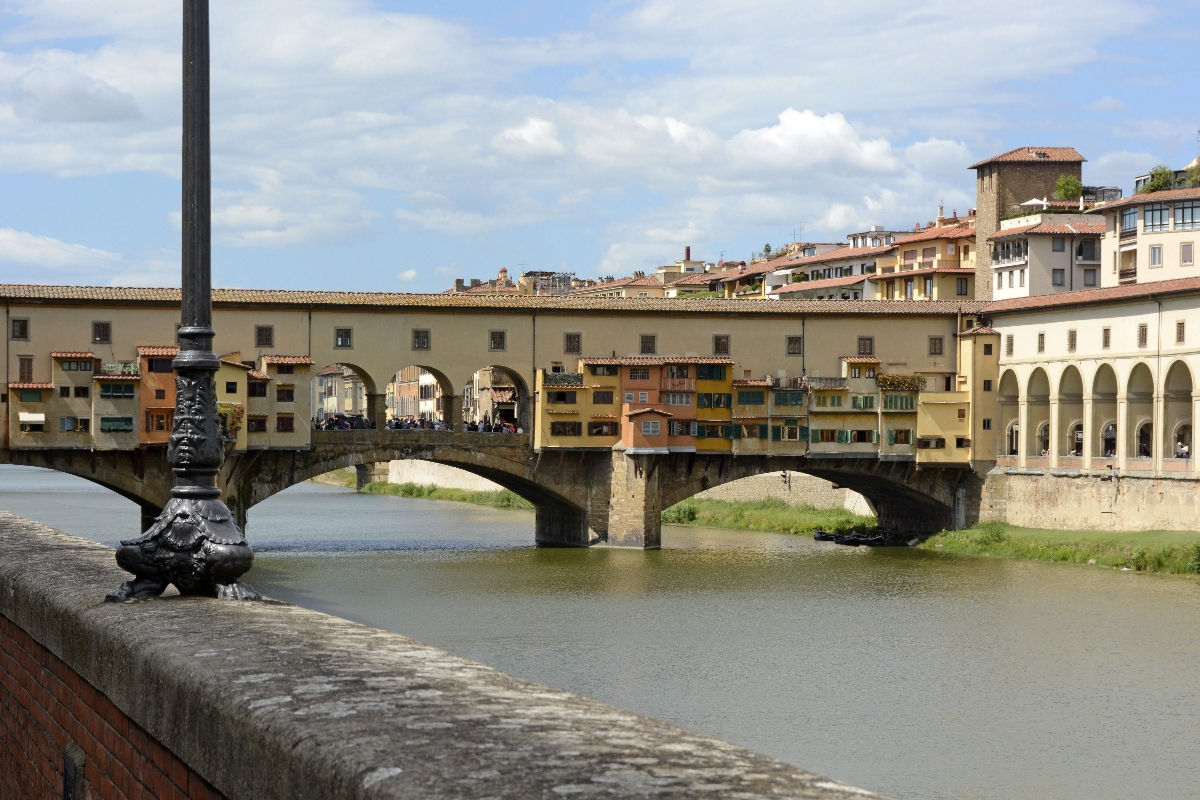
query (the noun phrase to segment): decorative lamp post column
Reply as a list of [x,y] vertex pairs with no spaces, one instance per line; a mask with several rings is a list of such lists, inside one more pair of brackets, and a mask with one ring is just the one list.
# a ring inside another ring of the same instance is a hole
[[123,542],[116,555],[119,566],[136,576],[106,597],[110,602],[157,596],[173,583],[182,594],[239,599],[259,599],[257,592],[237,579],[250,568],[254,554],[221,498],[216,478],[224,456],[218,428],[215,379],[220,363],[212,349],[211,276],[211,209],[208,0],[183,0],[182,325],[178,332],[180,348],[173,364],[176,374],[177,402],[167,456],[176,481],[164,511],[141,537]]

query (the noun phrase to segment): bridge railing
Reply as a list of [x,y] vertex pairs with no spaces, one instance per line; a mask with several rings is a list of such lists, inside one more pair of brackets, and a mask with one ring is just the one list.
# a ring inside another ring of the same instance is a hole
[[414,429],[404,430],[377,429],[312,431],[311,446],[332,446],[343,445],[388,447],[402,445],[460,446],[466,448],[481,447],[531,448],[531,436],[527,434],[491,433]]

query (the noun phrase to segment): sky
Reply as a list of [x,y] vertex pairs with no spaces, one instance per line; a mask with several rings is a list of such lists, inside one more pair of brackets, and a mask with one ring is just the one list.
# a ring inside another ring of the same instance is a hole
[[[939,203],[962,214],[975,203],[972,162],[1018,146],[1074,146],[1085,156],[1084,183],[1132,190],[1133,178],[1159,163],[1178,168],[1197,155],[1200,120],[1200,0],[1010,0],[1002,4],[969,0],[809,2],[805,0],[487,0],[212,0],[213,285],[255,288],[441,292],[457,278],[494,278],[499,269],[572,271],[581,277],[629,274],[682,258],[735,259],[793,240],[834,241],[875,224],[900,231],[934,218]],[[170,286],[179,284],[181,3],[161,0],[0,0],[0,282]]]

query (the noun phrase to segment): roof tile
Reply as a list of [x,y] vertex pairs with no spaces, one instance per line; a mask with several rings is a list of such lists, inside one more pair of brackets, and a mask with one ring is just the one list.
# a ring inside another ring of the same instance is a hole
[[974,163],[967,169],[974,169],[989,164],[1000,162],[1086,162],[1085,158],[1072,147],[1042,147],[1024,146]]

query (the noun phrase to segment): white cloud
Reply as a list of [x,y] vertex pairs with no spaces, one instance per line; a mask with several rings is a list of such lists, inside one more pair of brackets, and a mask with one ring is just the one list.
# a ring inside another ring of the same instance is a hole
[[402,272],[397,275],[397,279],[404,282],[412,282],[418,280],[418,272],[414,269],[410,269]]
[[28,283],[83,282],[105,285],[176,285],[180,282],[179,254],[160,251],[139,254],[129,257],[103,250],[9,228],[0,228],[0,280],[13,283]]
[[507,128],[492,140],[495,148],[518,158],[541,158],[557,156],[565,152],[565,148],[558,138],[557,126],[548,120],[531,117],[520,127]]
[[1115,113],[1125,110],[1127,104],[1111,96],[1104,96],[1086,105],[1085,108],[1092,111],[1102,113]]
[[42,236],[3,227],[0,231],[0,264],[34,268],[40,270],[93,270],[119,263],[122,259],[119,255],[102,250],[65,242],[49,237]]

